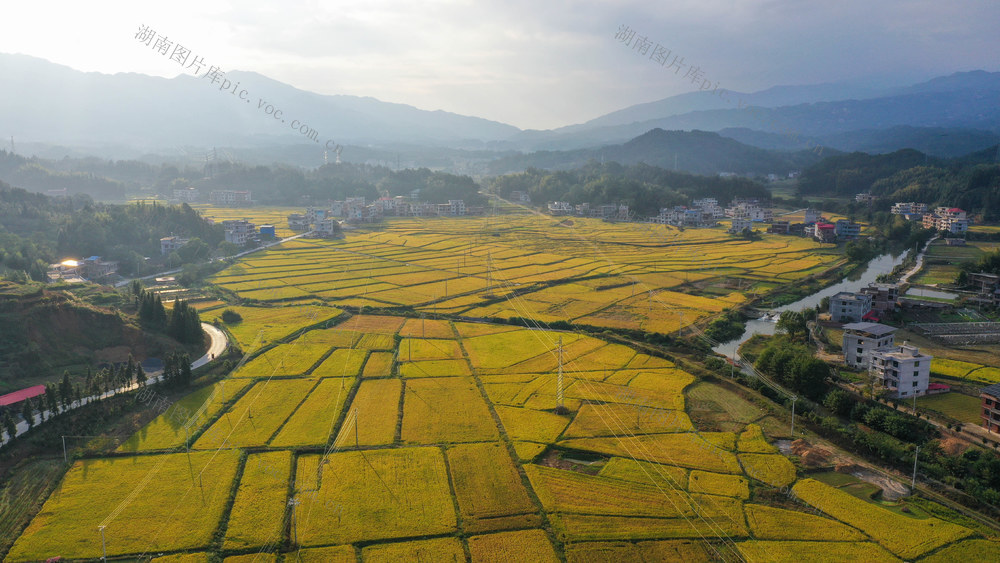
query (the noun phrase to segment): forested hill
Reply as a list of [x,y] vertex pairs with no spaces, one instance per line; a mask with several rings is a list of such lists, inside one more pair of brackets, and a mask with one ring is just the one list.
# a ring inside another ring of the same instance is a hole
[[32,279],[43,280],[48,264],[65,257],[80,258],[95,255],[120,262],[120,272],[124,274],[136,273],[148,257],[158,257],[160,253],[159,238],[172,234],[198,239],[210,247],[216,247],[224,238],[221,225],[209,225],[188,205],[174,206],[147,204],[131,204],[125,205],[96,203],[85,195],[53,198],[0,183],[0,272],[25,271]]
[[987,220],[1000,220],[1000,162],[996,162],[998,146],[958,158],[941,160],[910,149],[882,155],[870,155],[861,153],[833,156],[804,170],[800,178],[799,189],[801,195],[831,195],[850,197],[855,194],[869,192],[881,198],[877,206],[886,208],[895,201],[914,201],[927,203],[932,206],[943,205],[960,207]]
[[820,160],[824,156],[835,152],[828,150],[799,150],[795,152],[771,151],[751,146],[713,132],[701,131],[669,131],[656,128],[620,145],[611,145],[599,148],[564,151],[543,151],[501,158],[489,164],[490,173],[498,174],[519,171],[532,167],[556,170],[564,170],[579,167],[591,160],[618,162],[624,164],[643,163],[691,173],[713,175],[723,172],[750,175],[782,174],[801,169]]
[[624,203],[629,205],[632,212],[640,216],[656,215],[660,208],[688,204],[695,198],[717,198],[723,205],[735,197],[752,197],[766,199],[770,194],[763,185],[745,178],[731,177],[705,176],[676,172],[645,164],[623,165],[616,163],[591,163],[573,170],[552,172],[531,168],[524,172],[500,176],[488,181],[485,187],[508,199],[513,191],[523,191],[529,194],[534,205],[552,201],[565,201],[575,204],[588,202],[593,204]]

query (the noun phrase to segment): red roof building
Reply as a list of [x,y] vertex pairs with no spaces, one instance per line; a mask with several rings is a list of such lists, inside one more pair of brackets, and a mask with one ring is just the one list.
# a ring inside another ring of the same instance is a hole
[[0,396],[0,407],[12,405],[22,402],[27,399],[36,397],[45,393],[45,385],[37,385]]

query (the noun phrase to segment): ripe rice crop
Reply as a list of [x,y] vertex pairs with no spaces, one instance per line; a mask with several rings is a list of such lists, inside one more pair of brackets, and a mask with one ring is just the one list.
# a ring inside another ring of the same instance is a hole
[[457,342],[453,340],[410,338],[404,338],[399,345],[399,361],[403,362],[427,360],[461,359],[463,355]]
[[545,532],[538,529],[532,529],[473,536],[468,539],[469,549],[473,563],[511,563],[531,560],[540,563],[550,562],[555,563],[559,561],[552,544]]
[[612,457],[599,472],[599,476],[651,485],[663,489],[687,489],[688,477],[688,471],[682,468],[618,457]]
[[249,361],[231,376],[241,378],[265,378],[274,376],[301,375],[309,370],[325,355],[329,352],[329,346],[322,344],[293,343],[287,344],[280,344]]
[[624,481],[535,465],[526,465],[525,470],[540,501],[547,511],[583,514],[673,517],[694,516],[694,510],[685,502],[686,494],[676,490],[659,488],[640,483]]
[[323,378],[330,377],[336,378],[341,377],[357,377],[361,371],[366,359],[367,351],[362,349],[342,349],[333,350],[327,358],[311,372],[310,376]]
[[622,561],[682,561],[686,563],[705,563],[712,561],[712,557],[701,542],[682,540],[663,540],[633,543],[627,542],[589,542],[566,545],[566,554],[568,563],[590,563],[595,562],[618,563]]
[[768,541],[750,540],[737,543],[736,546],[743,558],[749,561],[763,561],[789,563],[798,563],[802,561],[833,563],[848,561],[881,562],[894,562],[899,560],[876,544],[868,542],[787,541]]
[[687,414],[682,411],[671,411],[646,407],[642,405],[602,404],[584,404],[565,433],[564,438],[576,438],[610,436],[620,436],[669,432],[689,432],[695,430]]
[[544,411],[498,405],[494,407],[508,436],[513,440],[522,440],[546,443],[550,443],[556,440],[566,427],[570,420],[568,417]]
[[199,438],[192,447],[196,449],[207,449],[263,446],[284,422],[315,385],[316,381],[309,379],[294,379],[290,380],[275,380],[259,382],[246,393],[203,434]]
[[740,467],[734,454],[711,444],[697,434],[691,433],[670,433],[617,438],[585,438],[560,440],[559,445],[569,448],[625,457],[634,457],[640,460],[714,472],[739,474],[743,472]]
[[440,321],[432,319],[407,319],[403,327],[399,332],[399,336],[414,338],[455,338],[455,332],[451,330],[451,324],[447,321]]
[[744,432],[740,434],[738,444],[738,451],[742,452],[757,453],[778,453],[778,448],[768,443],[759,425],[755,424],[748,424]]
[[972,363],[936,357],[931,361],[931,372],[949,377],[958,378],[963,378],[968,377],[969,373],[982,367],[981,365]]
[[766,454],[740,453],[739,459],[745,470],[746,475],[775,487],[782,487],[790,484],[795,481],[796,475],[795,467],[785,456],[778,454]]
[[259,307],[243,306],[228,306],[203,316],[203,320],[210,321],[213,315],[220,315],[225,310],[230,309],[242,316],[242,321],[234,324],[224,324],[225,328],[236,340],[245,351],[256,341],[258,335],[262,330],[265,342],[275,341],[286,337],[304,327],[327,322],[341,315],[342,311],[336,308],[316,305],[298,305],[294,306]]
[[399,413],[399,400],[402,384],[400,379],[374,379],[372,380],[363,380],[349,408],[349,412],[357,411],[356,418],[351,415],[351,420],[356,420],[356,423],[342,428],[335,443],[339,447],[350,447],[357,444],[364,446],[393,444]]
[[528,461],[532,461],[541,453],[546,449],[547,445],[538,443],[519,441],[514,441],[513,445],[519,461],[525,462]]
[[406,381],[401,439],[406,443],[421,444],[494,440],[499,437],[498,430],[480,393],[472,379],[465,377],[411,379]]
[[357,559],[354,547],[349,545],[340,545],[336,546],[313,548],[303,548],[289,553],[285,555],[284,561],[288,562],[303,563],[356,563]]
[[473,521],[536,512],[537,508],[526,491],[505,447],[501,443],[487,443],[463,444],[449,447],[447,451],[448,464],[456,497],[465,527],[474,526]]
[[331,432],[345,402],[354,385],[355,379],[339,378],[322,379],[291,416],[271,442],[272,447],[318,446],[327,444]]
[[366,360],[362,374],[362,378],[370,378],[387,377],[391,375],[395,356],[394,352],[372,352]]
[[834,520],[806,513],[756,504],[745,504],[745,510],[748,523],[755,538],[770,540],[810,540],[833,541],[863,541],[867,537],[857,530]]
[[745,500],[749,498],[749,488],[748,481],[742,476],[714,473],[697,470],[691,472],[688,483],[688,490],[693,493],[700,493],[739,498]]
[[185,454],[149,455],[82,460],[75,462],[62,481],[12,547],[6,558],[12,561],[43,560],[55,553],[72,558],[97,558],[101,556],[101,538],[96,529],[104,522],[107,553],[112,556],[157,551],[167,551],[202,548],[208,545],[220,521],[237,468],[238,456],[237,452],[192,452],[189,456]]
[[867,534],[892,553],[902,558],[911,559],[972,534],[972,530],[932,517],[921,519],[904,516],[863,501],[833,487],[812,479],[804,479],[795,484],[792,490],[803,501],[852,526]]
[[224,545],[224,549],[237,549],[264,546],[280,540],[283,534],[289,476],[291,468],[291,453],[286,451],[278,451],[248,455],[246,464],[229,518]]
[[472,376],[468,363],[464,360],[429,360],[427,361],[407,362],[399,365],[399,371],[401,376],[405,378],[438,377]]
[[[366,563],[394,563],[400,561],[419,563],[457,562],[466,560],[461,541],[453,537],[446,537],[434,539],[372,545],[362,548],[362,560]],[[350,561],[354,563],[352,552]]]
[[[328,455],[328,464],[324,465],[319,489],[311,491],[299,484],[298,535],[301,546],[309,546],[370,541],[398,537],[450,534],[456,530],[457,521],[443,455],[440,449],[432,447],[417,447],[341,452]],[[319,456],[309,456],[305,462],[300,459],[300,468],[305,467],[305,473],[315,476]]]
[[957,561],[1000,561],[1000,543],[995,541],[976,539],[971,539],[954,543],[922,559],[921,562],[932,563],[949,563]]
[[[175,448],[182,445],[188,436],[194,434],[248,386],[250,381],[233,379],[218,382],[195,391],[174,403],[162,414],[148,423],[119,447],[117,451],[130,452]],[[189,430],[185,431],[187,425]]]

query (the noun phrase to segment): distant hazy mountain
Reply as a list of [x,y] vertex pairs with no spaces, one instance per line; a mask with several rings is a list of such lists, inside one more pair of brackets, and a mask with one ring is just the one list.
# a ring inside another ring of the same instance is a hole
[[[595,149],[581,149],[566,151],[542,151],[498,159],[489,165],[489,173],[498,174],[522,170],[531,167],[554,170],[575,168],[591,161],[614,161],[623,164],[643,163],[672,170],[711,175],[727,172],[742,174],[781,174],[800,169],[819,161],[822,157],[810,151],[786,152],[770,151],[747,145],[713,132],[695,131],[669,131],[655,129],[619,145],[611,145]],[[827,151],[824,157],[835,153]]]
[[946,157],[959,157],[1000,143],[1000,134],[974,129],[927,127],[897,126],[886,129],[868,129],[800,139],[799,143],[784,135],[742,128],[724,129],[719,131],[720,135],[734,139],[745,144],[771,150],[795,150],[801,147],[801,142],[806,141],[845,152],[888,153],[905,148],[912,148],[933,156]]
[[[327,139],[341,145],[388,141],[459,145],[467,141],[474,146],[483,142],[504,139],[519,131],[516,127],[474,117],[468,117],[442,111],[427,111],[401,104],[381,102],[373,98],[341,95],[327,96],[301,90],[254,73],[234,71],[224,77],[239,86],[235,94],[203,79],[188,75],[167,79],[131,73],[112,75],[82,72],[25,55],[0,54],[0,74],[5,78],[0,93],[0,133],[3,137],[68,145],[120,145],[139,149],[182,145],[207,146],[254,146],[279,143],[298,144],[307,139],[291,127],[294,119],[317,131],[313,143],[320,152]],[[280,119],[272,117],[280,109]],[[270,104],[272,114],[265,113]]]
[[[623,109],[583,124],[546,131],[526,131],[511,137],[511,142],[518,143],[525,149],[567,149],[623,142],[652,129],[717,131],[737,128],[769,133],[787,133],[785,142],[772,142],[773,146],[792,150],[805,148],[804,140],[852,131],[882,129],[900,126],[974,129],[1000,133],[1000,73],[977,71],[954,74],[905,88],[882,92],[870,91],[866,94],[879,96],[864,98],[780,105],[782,101],[835,96],[836,92],[822,87],[778,88],[750,95],[747,109],[736,109],[733,103],[722,109],[712,109],[718,102],[697,98],[700,92]],[[696,108],[685,113],[675,113],[684,108]],[[853,93],[862,98],[865,93],[859,90]]]

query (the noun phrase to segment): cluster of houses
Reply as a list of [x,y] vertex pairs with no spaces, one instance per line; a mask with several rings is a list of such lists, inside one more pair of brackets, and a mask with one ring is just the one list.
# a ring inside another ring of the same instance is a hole
[[896,202],[891,209],[892,214],[899,215],[911,221],[920,221],[924,228],[947,232],[953,234],[963,234],[967,232],[970,223],[966,211],[956,207],[937,207],[933,212],[929,211],[927,204],[915,202]]
[[875,384],[886,390],[891,398],[903,399],[933,393],[947,392],[950,388],[946,385],[930,383],[930,366],[933,357],[906,343],[897,346],[894,341],[895,328],[884,324],[869,322],[856,322],[842,325],[843,333],[842,345],[846,364],[852,368],[867,369]]
[[67,259],[55,264],[50,264],[47,273],[48,282],[62,281],[68,283],[82,283],[86,281],[95,281],[116,273],[118,269],[118,261],[106,261],[97,256],[92,256],[81,260]]
[[877,321],[883,318],[897,307],[900,291],[899,285],[891,283],[870,283],[868,286],[855,293],[849,292],[839,292],[830,298],[829,310],[831,321],[839,323],[845,323],[863,321]]
[[[254,204],[251,191],[247,190],[213,190],[209,192],[208,202],[216,206],[223,207],[248,207]],[[193,187],[173,189],[171,200],[178,203],[196,203],[204,201],[201,191]]]
[[[274,225],[257,225],[245,219],[221,221],[225,235],[225,241],[240,247],[246,246],[250,243],[260,243],[261,241],[275,238],[276,234]],[[160,238],[160,247],[161,255],[166,256],[187,244],[191,239],[172,235]]]
[[588,217],[597,218],[614,221],[626,221],[630,220],[630,209],[628,205],[624,204],[608,204],[591,206],[589,202],[575,205],[568,202],[561,201],[547,202],[547,210],[550,215],[558,216],[571,215],[581,217]]
[[369,203],[365,197],[350,197],[343,200],[332,201],[326,208],[312,207],[308,208],[305,213],[297,213],[288,215],[288,226],[292,231],[313,230],[321,234],[325,232],[333,232],[335,228],[328,220],[335,221],[339,219],[354,223],[377,222],[386,217],[420,217],[482,215],[486,209],[480,206],[466,206],[463,199],[451,200],[447,203],[437,204],[417,201],[405,196],[386,196]]
[[683,206],[676,206],[672,208],[661,208],[658,215],[650,218],[649,222],[683,227],[708,227],[715,226],[720,218],[726,217],[726,210],[719,206],[718,201],[712,198],[693,200],[691,207]]

